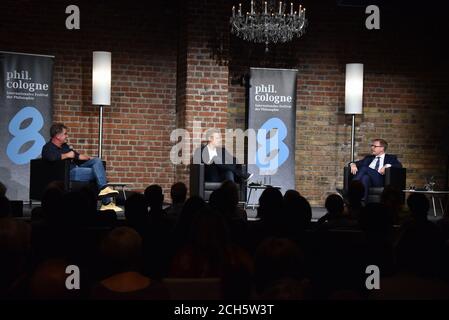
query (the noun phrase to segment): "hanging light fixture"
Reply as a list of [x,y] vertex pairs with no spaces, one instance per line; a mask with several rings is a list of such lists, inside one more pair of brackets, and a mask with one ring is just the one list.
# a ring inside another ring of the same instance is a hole
[[301,5],[295,6],[292,1],[288,9],[288,4],[281,1],[277,4],[276,1],[259,1],[251,0],[249,11],[244,13],[241,2],[238,7],[232,6],[232,15],[230,19],[231,28],[231,32],[244,40],[257,43],[264,43],[268,52],[268,45],[272,43],[282,43],[291,41],[295,37],[300,38],[305,31],[307,24],[307,19],[305,18],[306,10]]

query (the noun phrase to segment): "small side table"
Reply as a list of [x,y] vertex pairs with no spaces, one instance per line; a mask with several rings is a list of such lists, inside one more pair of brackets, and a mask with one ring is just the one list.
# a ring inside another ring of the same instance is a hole
[[118,187],[120,187],[123,194],[124,200],[126,200],[126,195],[125,188],[131,184],[125,183],[108,183],[108,186],[112,187],[114,190]]
[[[449,191],[445,191],[443,190],[439,191],[419,190],[401,190],[405,193],[411,193],[409,194],[415,193],[419,193],[423,194],[428,195],[431,197],[433,208],[435,218],[437,216],[436,211],[435,197],[436,198],[438,198],[440,207],[441,209],[442,215],[444,215],[446,211],[444,207],[443,208],[442,200],[441,198],[447,195],[449,195]],[[447,208],[447,203],[446,205],[446,210]]]
[[245,206],[245,209],[249,207],[250,205],[254,209],[256,205],[256,203],[254,203],[250,204],[249,202],[253,189],[256,195],[258,191],[259,190],[264,190],[270,187],[277,189],[281,189],[281,187],[280,186],[276,186],[260,184],[248,184],[247,187],[249,190],[248,196],[247,199]]

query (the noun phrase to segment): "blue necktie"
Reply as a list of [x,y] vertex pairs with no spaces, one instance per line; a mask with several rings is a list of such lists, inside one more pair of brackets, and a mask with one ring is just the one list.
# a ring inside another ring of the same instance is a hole
[[378,171],[380,162],[380,157],[376,157],[376,159],[375,168],[373,168],[377,171]]

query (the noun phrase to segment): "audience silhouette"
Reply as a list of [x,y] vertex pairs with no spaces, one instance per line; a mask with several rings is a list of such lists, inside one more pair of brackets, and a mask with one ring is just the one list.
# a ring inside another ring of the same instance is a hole
[[[174,183],[170,190],[172,203],[167,206],[164,202],[164,190],[158,185],[149,185],[143,193],[133,192],[125,202],[124,219],[113,211],[98,211],[95,193],[88,189],[65,192],[61,183],[51,183],[45,190],[40,207],[33,208],[31,220],[20,220],[11,216],[11,203],[4,194],[0,195],[0,298],[5,299],[169,299],[174,287],[169,288],[165,284],[183,285],[175,279],[186,279],[196,296],[205,296],[206,292],[200,283],[220,283],[210,295],[224,299],[296,300],[301,299],[357,299],[444,298],[448,290],[449,243],[449,218],[445,216],[436,223],[428,219],[429,201],[424,194],[411,194],[407,200],[408,211],[403,208],[401,192],[391,188],[385,188],[380,203],[362,203],[363,185],[357,181],[352,181],[345,199],[337,194],[330,194],[325,201],[326,214],[317,220],[313,219],[310,203],[297,190],[289,190],[283,195],[278,189],[269,187],[260,195],[256,218],[248,218],[247,212],[238,201],[238,187],[233,181],[226,181],[210,195],[209,204],[196,195],[187,198],[188,190],[183,182]],[[66,265],[75,265],[83,270],[83,290],[69,292],[65,287]],[[382,289],[375,292],[368,291],[365,285],[367,265],[380,267]]]

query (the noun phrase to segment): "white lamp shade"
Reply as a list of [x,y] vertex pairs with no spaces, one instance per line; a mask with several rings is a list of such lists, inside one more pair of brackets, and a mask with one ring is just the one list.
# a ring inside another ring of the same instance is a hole
[[345,93],[345,114],[362,114],[363,96],[363,64],[357,63],[352,63],[350,64],[346,64],[346,70]]
[[110,105],[111,87],[111,53],[102,51],[93,51],[93,60],[92,83],[92,105]]

